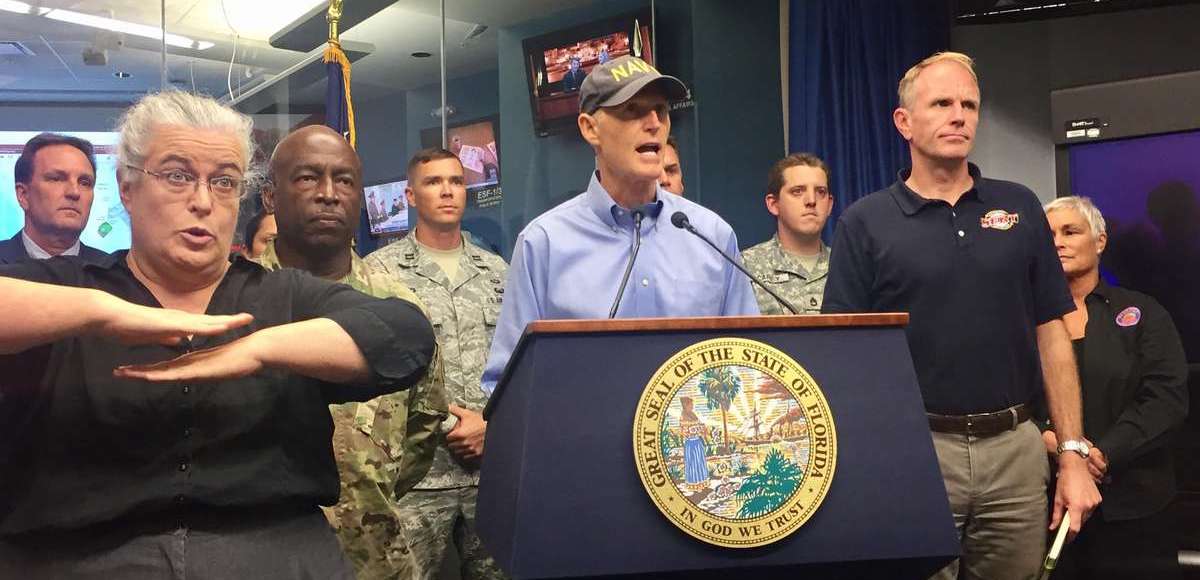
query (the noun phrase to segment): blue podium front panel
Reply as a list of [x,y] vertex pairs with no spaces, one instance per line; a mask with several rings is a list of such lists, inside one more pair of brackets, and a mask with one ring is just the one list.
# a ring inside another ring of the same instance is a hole
[[813,377],[828,401],[838,433],[837,471],[825,501],[803,528],[767,547],[742,549],[718,548],[693,539],[672,525],[650,501],[636,471],[631,442],[636,405],[653,372],[679,351],[701,340],[731,336],[731,332],[593,333],[533,335],[491,407],[478,511],[480,534],[500,565],[515,578],[554,578],[760,568],[764,571],[827,564],[822,570],[883,570],[887,578],[924,577],[958,553],[958,543],[902,327],[849,327],[753,330],[735,336],[764,342],[787,353]]

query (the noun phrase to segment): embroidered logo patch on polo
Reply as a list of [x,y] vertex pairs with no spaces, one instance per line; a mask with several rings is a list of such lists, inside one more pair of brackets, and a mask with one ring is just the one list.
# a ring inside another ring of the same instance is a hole
[[981,217],[981,227],[994,229],[1004,231],[1010,229],[1019,222],[1019,214],[1015,213],[1009,213],[1004,210],[991,210]]
[[1123,327],[1128,327],[1133,326],[1139,323],[1142,315],[1141,310],[1137,307],[1132,306],[1124,309],[1117,315],[1115,320],[1117,325]]

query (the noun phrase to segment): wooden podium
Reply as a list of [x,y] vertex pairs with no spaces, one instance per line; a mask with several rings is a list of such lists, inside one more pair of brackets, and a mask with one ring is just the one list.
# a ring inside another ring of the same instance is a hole
[[[514,578],[573,578],[617,575],[739,578],[796,577],[798,573],[817,573],[822,578],[924,578],[958,555],[959,546],[933,447],[904,332],[908,314],[843,315],[538,321],[528,325],[484,414],[489,420],[477,510],[479,534],[501,568]],[[827,400],[838,431],[837,471],[822,505],[802,528],[769,546],[743,549],[715,547],[692,538],[670,523],[653,505],[636,471],[631,440],[635,409],[650,377],[674,354],[698,342],[726,336],[764,342],[789,355],[813,377]]]

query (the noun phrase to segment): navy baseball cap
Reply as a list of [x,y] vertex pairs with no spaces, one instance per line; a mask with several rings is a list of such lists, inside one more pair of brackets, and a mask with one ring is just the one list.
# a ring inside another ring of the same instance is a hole
[[594,114],[598,109],[622,104],[653,83],[657,83],[670,101],[686,99],[690,94],[683,82],[674,77],[662,74],[641,59],[633,56],[625,55],[594,67],[585,79],[580,90],[580,112]]

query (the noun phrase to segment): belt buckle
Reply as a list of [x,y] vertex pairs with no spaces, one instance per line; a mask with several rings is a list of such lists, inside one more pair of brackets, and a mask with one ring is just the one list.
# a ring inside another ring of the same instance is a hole
[[1014,430],[1019,426],[1017,407],[1013,406],[1008,409],[1011,416],[1012,421],[1011,426],[1009,430]]
[[966,426],[966,435],[970,437],[976,436],[975,429],[974,430],[975,425],[974,418],[973,420],[974,415],[969,414],[965,416]]

